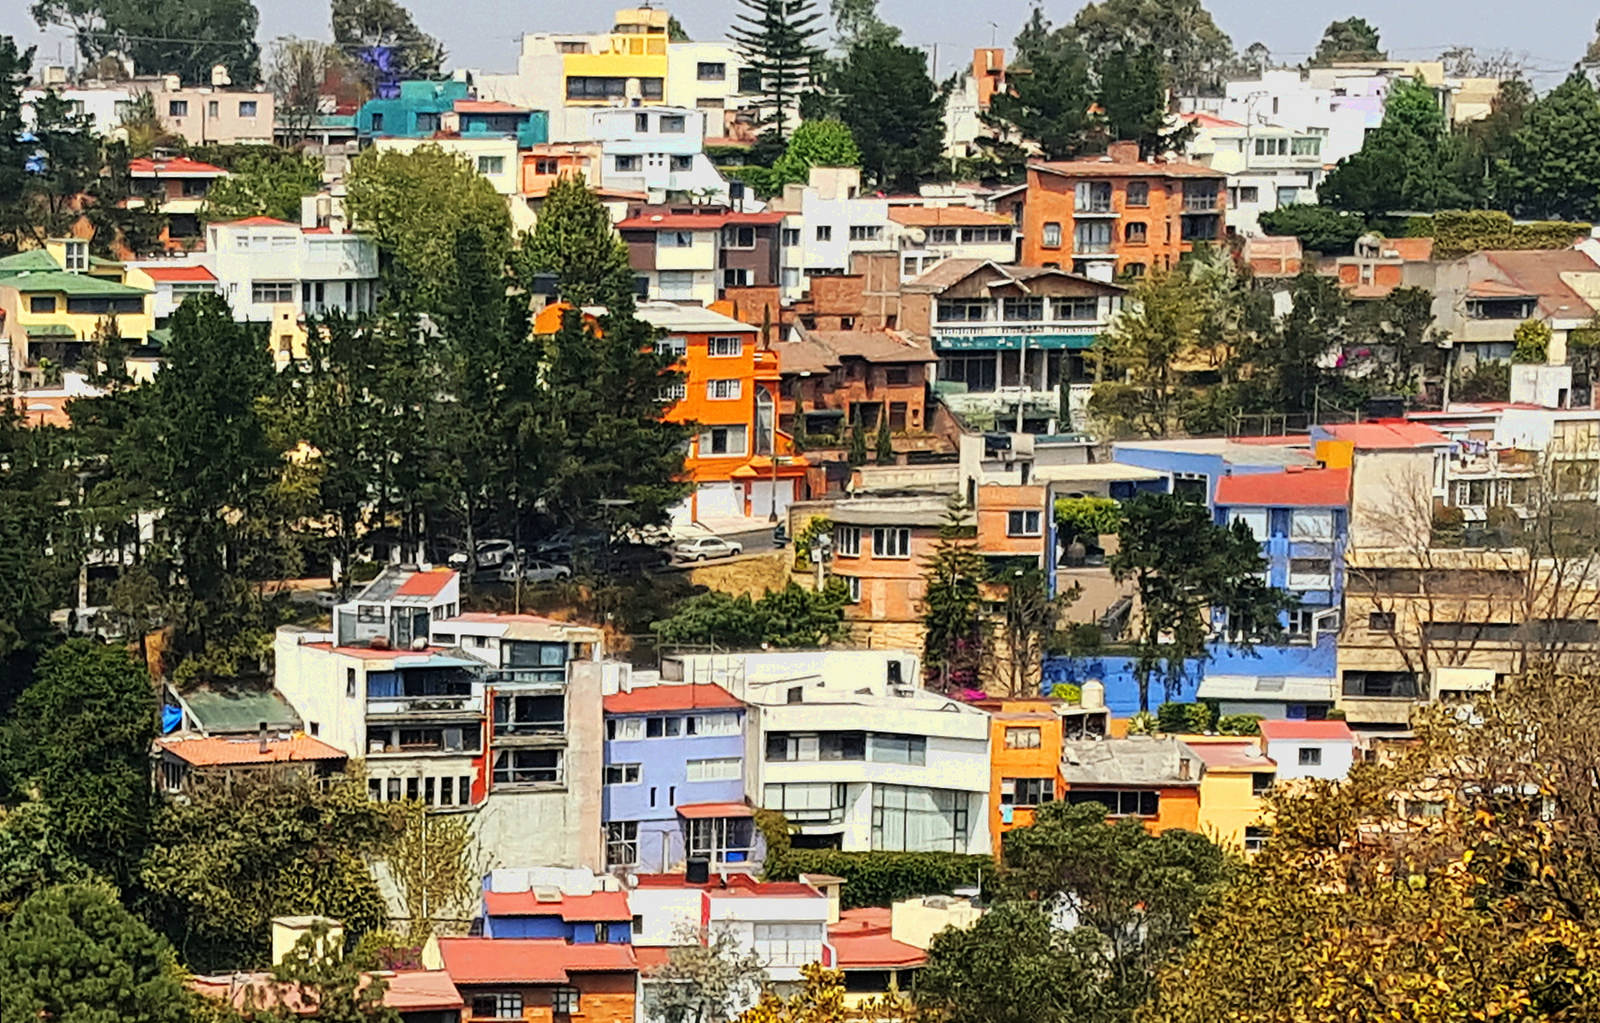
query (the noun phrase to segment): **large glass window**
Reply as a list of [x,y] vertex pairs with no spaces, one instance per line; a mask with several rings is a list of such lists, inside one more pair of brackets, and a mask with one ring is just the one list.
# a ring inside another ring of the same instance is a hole
[[1036,749],[1041,748],[1041,729],[1037,727],[1006,727],[1004,737],[1004,746],[1009,749]]
[[859,761],[866,759],[866,732],[793,733],[785,732],[773,732],[768,734],[766,742],[766,758],[770,761]]
[[937,317],[940,322],[969,322],[982,321],[988,319],[991,302],[983,299],[940,299],[937,304]]
[[1054,797],[1054,780],[1050,778],[1003,778],[1001,784],[1001,805],[1029,807],[1052,801]]
[[968,794],[956,791],[892,785],[873,785],[872,849],[876,850],[897,851],[966,851],[969,832]]
[[494,735],[513,735],[543,732],[561,732],[564,728],[564,697],[559,693],[550,694],[498,695],[494,697]]
[[940,356],[938,375],[940,380],[964,384],[968,393],[987,393],[995,391],[997,384],[997,361],[993,352],[971,355],[945,354]]
[[1077,253],[1093,253],[1110,252],[1113,234],[1113,224],[1110,220],[1079,221],[1074,226],[1074,242],[1073,251]]
[[869,738],[870,759],[877,762],[898,763],[921,765],[925,764],[926,752],[926,737],[919,736],[874,733]]
[[836,823],[843,820],[847,801],[847,786],[842,783],[801,783],[797,784],[771,784],[764,786],[763,805],[765,809],[781,811],[792,823]]
[[694,759],[686,760],[686,781],[691,782],[701,782],[730,780],[737,781],[741,776],[741,759],[735,758]]
[[753,847],[753,821],[749,818],[705,818],[689,820],[686,839],[686,855],[690,858],[705,858],[717,864],[747,862]]
[[909,528],[879,527],[873,529],[873,557],[886,558],[900,559],[909,557]]
[[639,860],[638,833],[638,823],[633,821],[607,823],[606,828],[606,863],[608,868],[637,866]]
[[755,923],[754,928],[754,952],[764,965],[771,967],[796,967],[821,960],[824,925],[809,923]]
[[563,756],[560,750],[531,749],[527,750],[502,750],[494,755],[494,780],[496,784],[560,784],[563,779]]
[[1038,321],[1044,318],[1044,301],[1042,296],[1032,296],[1021,298],[1007,298],[1003,300],[1003,309],[1004,319],[1008,321]]
[[1159,794],[1150,790],[1099,790],[1074,788],[1065,793],[1064,799],[1072,804],[1098,803],[1107,808],[1108,816],[1136,816],[1153,817],[1159,814]]
[[471,1014],[473,1018],[518,1019],[522,1018],[523,1008],[523,999],[520,991],[483,993],[473,994],[471,1002]]

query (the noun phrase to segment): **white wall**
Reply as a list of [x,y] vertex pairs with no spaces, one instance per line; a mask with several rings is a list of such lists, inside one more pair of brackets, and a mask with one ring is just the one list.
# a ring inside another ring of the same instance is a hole
[[[308,728],[314,721],[318,726],[317,737],[352,757],[363,757],[365,753],[366,664],[360,659],[301,644],[301,638],[328,639],[327,634],[313,634],[290,628],[279,628],[274,641],[275,667],[274,683]],[[356,671],[354,698],[348,697],[348,668]]]
[[[1354,759],[1354,742],[1345,740],[1294,739],[1280,739],[1267,742],[1267,756],[1277,763],[1277,779],[1312,778],[1334,780],[1347,776]],[[1302,765],[1299,761],[1299,751],[1304,748],[1316,748],[1321,750],[1321,765]]]

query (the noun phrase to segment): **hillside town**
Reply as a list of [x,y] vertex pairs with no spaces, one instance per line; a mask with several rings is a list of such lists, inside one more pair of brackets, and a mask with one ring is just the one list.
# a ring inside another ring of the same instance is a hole
[[325,36],[262,41],[253,0],[176,0],[160,16],[114,0],[40,0],[29,16],[72,42],[50,55],[0,33],[0,1022],[155,1023],[1566,1023],[1600,1018],[1600,35],[1558,75],[1506,50],[1399,59],[1365,18],[1336,18],[1293,57],[1227,35],[1198,0],[1094,0],[1074,13],[1039,7],[947,66],[864,0],[731,0],[719,31],[699,38],[668,8],[582,9],[587,31],[544,31],[537,10],[504,11],[515,44],[496,67],[465,67],[396,0],[333,0]]

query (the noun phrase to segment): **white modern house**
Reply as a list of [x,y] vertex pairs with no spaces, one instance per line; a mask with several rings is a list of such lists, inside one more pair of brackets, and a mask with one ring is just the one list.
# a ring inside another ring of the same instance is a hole
[[1343,720],[1310,721],[1306,720],[1262,720],[1259,725],[1263,750],[1266,756],[1277,764],[1277,780],[1282,781],[1298,778],[1339,779],[1347,776],[1355,756],[1355,735]]
[[207,225],[207,260],[238,319],[248,321],[271,320],[275,307],[289,303],[300,315],[317,315],[333,311],[349,314],[371,311],[376,302],[378,282],[377,246],[369,236],[344,230],[341,226],[311,227],[266,217],[255,217]]
[[1189,147],[1189,156],[1196,162],[1227,174],[1228,197],[1226,226],[1245,236],[1261,234],[1258,223],[1260,214],[1298,203],[1316,203],[1316,190],[1325,175],[1326,162],[1322,152],[1327,135],[1316,129],[1293,130],[1277,123],[1232,121],[1206,114],[1183,115],[1197,128]]
[[705,940],[717,932],[730,935],[739,951],[752,953],[760,959],[771,980],[789,984],[801,980],[801,968],[808,963],[836,964],[828,936],[831,908],[829,894],[804,880],[789,882],[761,882],[744,873],[710,874],[702,878],[676,874],[642,874],[629,877],[628,901],[635,925],[632,943],[643,959],[654,958],[644,950],[664,950],[689,941]]
[[729,184],[704,153],[706,112],[689,107],[642,107],[597,109],[591,113],[591,137],[601,145],[602,181],[607,188],[646,192],[652,202],[666,201],[668,195],[706,204],[727,204],[730,197]]

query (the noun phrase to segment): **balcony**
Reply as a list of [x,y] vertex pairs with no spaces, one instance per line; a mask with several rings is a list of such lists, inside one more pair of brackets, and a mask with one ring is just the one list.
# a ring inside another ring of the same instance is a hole
[[475,681],[474,673],[463,662],[460,667],[447,666],[444,659],[436,659],[436,665],[421,669],[369,672],[367,678],[367,715],[369,719],[377,717],[396,717],[449,720],[483,714],[482,686]]
[[1218,193],[1214,192],[1198,194],[1190,194],[1186,192],[1183,198],[1183,213],[1213,213],[1219,211],[1220,201]]

